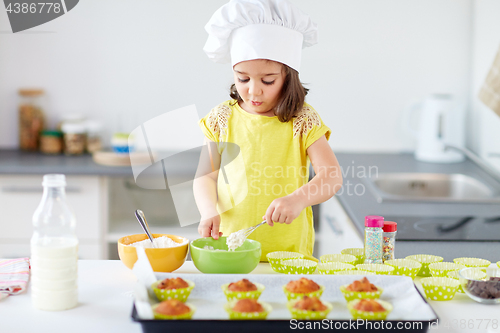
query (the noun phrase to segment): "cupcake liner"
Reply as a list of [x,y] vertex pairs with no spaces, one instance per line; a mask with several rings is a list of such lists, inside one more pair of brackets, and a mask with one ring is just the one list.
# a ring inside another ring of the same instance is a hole
[[284,287],[283,285],[283,290],[286,296],[288,301],[300,298],[304,297],[302,296],[315,297],[320,298],[323,293],[324,289],[324,286],[320,285],[320,289],[319,290],[307,293],[294,293],[287,290],[285,285]]
[[359,276],[368,275],[376,275],[376,273],[374,272],[362,270],[353,269],[355,270],[351,270],[339,271],[335,272],[334,275],[361,275]]
[[447,301],[453,299],[454,296],[460,284],[460,282],[452,278],[446,277],[427,277],[420,280],[421,284],[428,299],[439,301]]
[[373,272],[378,275],[393,275],[395,270],[395,268],[389,265],[381,264],[358,264],[357,266],[356,264],[356,269],[368,271]]
[[500,267],[500,262],[499,260],[496,264],[499,269]]
[[338,262],[347,263],[353,265],[355,265],[358,260],[356,256],[348,254],[328,254],[320,256],[320,260],[322,263],[329,262]]
[[466,267],[464,265],[451,262],[438,262],[436,263],[429,264],[429,269],[431,273],[432,277],[447,277],[448,272],[458,270]]
[[[451,271],[447,273],[447,277],[452,278],[458,281],[459,279],[458,275],[458,271]],[[462,293],[464,293],[463,289],[461,285],[459,285],[457,289],[457,292]]]
[[345,254],[354,255],[357,259],[357,260],[355,264],[356,265],[364,263],[365,256],[364,252],[364,248],[347,248],[342,250],[341,249],[341,254]]
[[406,259],[392,259],[394,260],[389,260],[385,261],[385,264],[391,266],[395,268],[393,275],[403,275],[411,277],[413,279],[415,278],[417,274],[420,270],[422,265],[420,262],[414,260]]
[[405,259],[408,259],[417,261],[421,263],[422,264],[421,268],[417,274],[417,276],[429,277],[432,275],[431,274],[428,267],[431,263],[437,262],[441,262],[445,259],[444,258],[439,256],[424,254],[418,254],[414,255],[411,255],[406,257]]
[[314,261],[306,259],[292,259],[288,260],[283,260],[281,264],[282,264],[282,269],[281,273],[290,274],[313,274],[315,271],[318,263]]
[[259,303],[263,306],[264,310],[263,312],[237,312],[232,310],[238,300],[232,300],[225,304],[224,308],[228,314],[230,320],[264,320],[272,309],[271,305],[265,302],[259,301]]
[[155,319],[166,320],[184,320],[191,319],[196,309],[194,306],[188,303],[184,303],[190,308],[190,312],[180,315],[169,315],[161,314],[156,312],[156,308],[158,307],[159,303],[154,305],[153,304],[152,308],[154,316]]
[[320,320],[325,319],[328,314],[332,309],[333,307],[331,303],[323,301],[321,302],[328,308],[323,311],[314,311],[294,309],[293,306],[301,299],[295,299],[287,302],[287,307],[291,314],[292,319],[305,320]]
[[221,287],[228,301],[243,299],[247,298],[254,299],[258,299],[265,288],[265,286],[259,283],[253,283],[257,286],[257,290],[253,291],[229,291],[228,289],[229,283],[225,283]]
[[376,299],[380,298],[381,294],[383,293],[383,289],[377,286],[378,291],[370,292],[348,291],[346,289],[348,285],[341,285],[340,289],[345,298],[347,302],[349,302],[356,299]]
[[300,253],[296,252],[282,251],[274,251],[276,252],[271,252],[266,255],[266,257],[268,260],[273,270],[280,273],[283,273],[283,268],[282,264],[281,264],[283,260],[296,259],[303,259],[304,255]]
[[385,320],[388,314],[393,310],[393,306],[389,303],[381,300],[376,301],[383,306],[387,310],[385,311],[378,312],[360,311],[355,309],[354,306],[360,301],[357,299],[352,301],[348,302],[347,306],[353,317],[353,319],[374,320]]
[[486,268],[490,266],[491,262],[487,260],[478,258],[462,257],[461,258],[457,258],[453,259],[453,262],[459,264],[465,265],[467,267],[481,267]]
[[347,270],[354,270],[355,268],[356,267],[350,264],[338,262],[327,262],[325,263],[318,263],[317,268],[318,272],[321,274],[334,274],[335,272]]
[[189,286],[185,288],[171,289],[161,289],[157,288],[158,283],[163,280],[159,280],[153,283],[151,286],[154,292],[158,299],[158,300],[162,301],[172,299],[176,299],[182,302],[185,302],[190,294],[190,293],[195,286],[195,284],[191,281],[184,279],[188,284]]

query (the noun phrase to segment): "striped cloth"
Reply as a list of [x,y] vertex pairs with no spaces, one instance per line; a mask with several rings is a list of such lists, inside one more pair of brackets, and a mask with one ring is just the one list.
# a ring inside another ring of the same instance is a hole
[[[6,294],[15,295],[23,292],[26,288],[27,284],[29,280],[30,272],[30,263],[29,258],[20,258],[18,259],[14,259],[0,260],[0,294]],[[0,295],[0,299],[2,298]]]
[[492,65],[478,96],[481,101],[498,115],[500,116],[500,48],[497,53]]

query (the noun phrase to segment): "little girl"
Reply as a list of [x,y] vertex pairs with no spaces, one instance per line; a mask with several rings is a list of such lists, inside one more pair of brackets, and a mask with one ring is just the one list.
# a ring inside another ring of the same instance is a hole
[[[230,89],[230,99],[217,106],[199,123],[208,144],[209,158],[205,161],[200,159],[199,173],[206,176],[196,178],[194,185],[195,198],[202,218],[198,230],[201,236],[217,238],[254,225],[266,219],[267,224],[257,229],[248,237],[260,242],[262,246],[261,261],[267,261],[266,254],[275,251],[291,251],[303,253],[307,258],[312,259],[314,240],[313,216],[311,206],[325,201],[332,197],[342,184],[341,172],[336,158],[327,141],[331,132],[323,123],[317,112],[304,101],[308,90],[302,86],[298,76],[302,47],[316,44],[317,28],[310,18],[285,0],[233,0],[217,10],[206,26],[209,37],[204,49],[210,58],[217,62],[231,62],[234,75],[234,83]],[[315,170],[315,176],[309,182],[309,160]]]

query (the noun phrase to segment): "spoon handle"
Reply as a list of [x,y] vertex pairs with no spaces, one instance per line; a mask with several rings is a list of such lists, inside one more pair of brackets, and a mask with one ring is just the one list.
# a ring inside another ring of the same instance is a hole
[[146,233],[152,244],[152,247],[155,248],[155,244],[154,243],[153,238],[150,232],[149,227],[144,214],[141,210],[136,210],[135,213],[135,215],[145,233]]

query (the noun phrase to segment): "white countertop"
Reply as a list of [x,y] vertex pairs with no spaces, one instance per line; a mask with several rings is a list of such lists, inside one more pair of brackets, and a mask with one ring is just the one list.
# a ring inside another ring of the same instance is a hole
[[[6,298],[0,302],[0,331],[21,333],[40,332],[62,333],[117,332],[142,332],[140,324],[133,322],[131,318],[132,302],[131,292],[135,283],[136,279],[131,270],[127,268],[118,260],[79,260],[79,305],[74,309],[58,312],[47,312],[34,309],[31,304],[30,288],[23,294]],[[427,300],[440,318],[438,328],[429,330],[429,332],[500,332],[500,305],[485,305],[474,302],[464,294],[456,293],[454,300],[441,302]],[[276,274],[267,263],[261,263],[251,274]],[[188,261],[176,272],[201,274],[194,266],[192,262]],[[493,329],[492,320],[496,320],[497,328]],[[415,281],[418,288],[420,288],[419,277]],[[486,329],[486,324],[489,319],[489,330]]]

